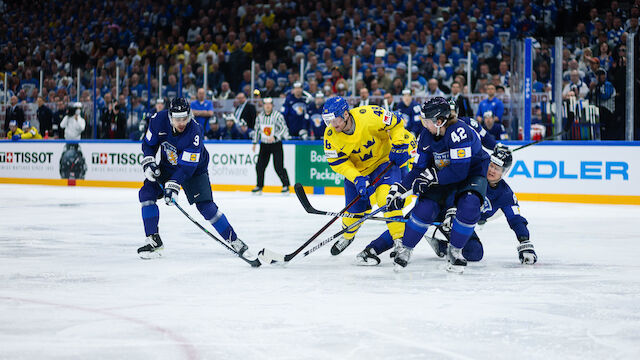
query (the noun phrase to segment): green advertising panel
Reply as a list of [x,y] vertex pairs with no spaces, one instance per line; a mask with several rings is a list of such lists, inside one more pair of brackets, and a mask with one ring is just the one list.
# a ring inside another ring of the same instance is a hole
[[343,186],[344,176],[336,173],[330,168],[324,155],[323,145],[304,145],[296,144],[296,181],[306,186],[333,187],[339,187]]

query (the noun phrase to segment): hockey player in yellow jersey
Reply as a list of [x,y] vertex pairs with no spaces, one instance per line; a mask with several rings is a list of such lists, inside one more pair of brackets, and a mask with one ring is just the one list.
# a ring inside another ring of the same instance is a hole
[[7,139],[14,140],[12,141],[20,140],[23,133],[23,132],[17,125],[17,121],[12,119],[9,123],[9,131],[7,134]]
[[29,121],[25,121],[22,126],[23,134],[21,135],[21,139],[32,139],[37,140],[42,139],[42,137],[39,133],[36,127],[31,125]]
[[[400,168],[411,158],[408,151],[410,138],[406,137],[403,122],[392,113],[378,106],[361,106],[350,110],[346,100],[340,97],[335,97],[327,100],[323,108],[322,117],[327,125],[324,138],[324,150],[328,163],[334,171],[344,176],[345,204],[349,203],[358,196],[362,197],[346,211],[351,214],[363,215],[370,210],[370,201],[376,203],[380,207],[384,206],[390,185],[402,176]],[[353,242],[358,227],[344,233],[342,238],[335,243],[331,250],[332,255],[338,255]],[[404,224],[400,222],[388,222],[387,225],[390,233],[394,240],[402,239]],[[373,187],[369,185],[385,169],[389,162],[394,164]],[[357,222],[357,218],[342,217],[343,228]],[[402,210],[384,213],[385,217],[402,216]]]

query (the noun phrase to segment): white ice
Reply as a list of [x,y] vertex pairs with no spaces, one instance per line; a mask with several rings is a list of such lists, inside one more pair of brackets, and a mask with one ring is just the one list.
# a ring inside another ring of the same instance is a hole
[[[485,259],[469,266],[463,275],[448,274],[426,242],[419,243],[409,266],[403,272],[395,274],[386,253],[380,267],[356,267],[353,256],[385,229],[382,223],[366,222],[354,243],[339,257],[331,257],[328,246],[285,267],[251,268],[205,235],[174,208],[160,204],[160,231],[165,244],[164,259],[139,260],[135,251],[145,241],[136,190],[15,185],[0,185],[2,229],[0,236],[0,359],[535,359],[640,359],[640,241],[639,236],[640,207],[523,202],[521,208],[528,221],[539,260],[535,266],[519,265],[515,238],[504,218],[488,223],[479,234],[485,246]],[[236,230],[255,252],[263,247],[285,253],[293,251],[330,219],[304,213],[295,196],[218,192],[213,196]],[[312,203],[321,209],[338,210],[345,204],[340,196],[309,196]],[[335,225],[319,238],[326,238],[340,229]],[[193,206],[187,210],[204,223]]]

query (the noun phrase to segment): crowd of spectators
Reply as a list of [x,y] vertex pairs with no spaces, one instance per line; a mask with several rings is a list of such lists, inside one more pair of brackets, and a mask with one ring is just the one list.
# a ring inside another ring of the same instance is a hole
[[[65,117],[89,116],[87,107],[78,114],[76,102],[97,104],[98,138],[139,138],[146,116],[164,107],[163,103],[180,94],[190,99],[197,121],[213,133],[221,133],[230,121],[252,130],[257,110],[245,105],[251,93],[251,60],[255,60],[255,86],[261,97],[284,98],[283,111],[292,135],[311,139],[321,136],[317,112],[324,98],[337,95],[358,97],[354,104],[377,104],[396,110],[403,97],[453,96],[465,112],[483,122],[486,117],[500,126],[509,125],[493,110],[473,112],[462,93],[511,93],[513,75],[511,39],[535,36],[534,92],[550,91],[550,45],[555,35],[564,36],[563,71],[563,96],[586,97],[605,109],[607,136],[619,139],[624,132],[624,78],[626,39],[629,33],[637,33],[640,0],[630,2],[583,0],[499,0],[402,0],[394,1],[372,0],[299,2],[274,0],[255,3],[250,1],[178,0],[159,2],[148,0],[68,1],[0,1],[0,98],[1,103],[7,103],[3,129],[6,134],[10,120],[17,119],[20,128],[25,118],[16,108],[33,103],[43,136],[63,137],[60,125]],[[213,105],[214,101],[234,99],[234,109],[226,109],[224,117]],[[468,85],[466,66],[469,52],[473,77]],[[88,120],[82,137],[91,137]],[[357,77],[351,78],[354,55]],[[407,111],[405,118],[409,127],[411,114]],[[302,70],[298,67],[302,58],[305,64]],[[162,65],[162,79],[157,78]],[[411,56],[411,69],[406,68]]]

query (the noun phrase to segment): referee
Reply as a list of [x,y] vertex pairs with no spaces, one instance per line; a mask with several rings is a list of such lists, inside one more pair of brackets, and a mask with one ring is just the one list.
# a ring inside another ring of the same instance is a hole
[[260,194],[264,185],[264,174],[271,155],[273,154],[275,170],[283,184],[281,193],[289,193],[289,188],[290,184],[287,172],[283,165],[283,149],[282,140],[288,138],[288,130],[283,115],[279,112],[273,110],[273,102],[271,98],[263,98],[263,111],[257,116],[256,120],[252,151],[255,152],[256,144],[260,141],[260,147],[258,159],[256,166],[257,180],[257,185],[252,191],[253,193]]

